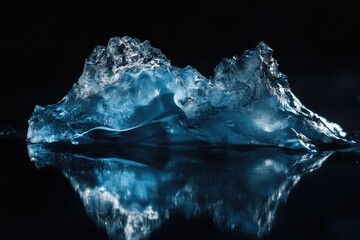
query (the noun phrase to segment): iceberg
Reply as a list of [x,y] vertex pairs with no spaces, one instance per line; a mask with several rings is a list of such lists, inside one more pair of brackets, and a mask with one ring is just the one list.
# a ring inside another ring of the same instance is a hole
[[140,41],[127,36],[121,38],[117,37],[111,38],[106,47],[97,46],[85,63],[84,70],[78,81],[60,102],[44,107],[36,106],[29,122],[27,138],[30,143],[44,143],[68,141],[74,144],[82,144],[96,141],[101,142],[133,143],[147,145],[177,145],[194,143],[225,145],[257,145],[314,151],[331,146],[347,145],[351,142],[345,138],[346,134],[338,124],[329,121],[306,108],[291,91],[287,77],[278,70],[278,64],[272,56],[272,49],[261,41],[254,49],[246,51],[241,55],[223,59],[215,69],[213,77],[207,78],[191,67],[180,68],[172,65],[160,50],[151,46],[149,41]]
[[101,229],[105,229],[110,239],[150,239],[154,233],[179,216],[173,213],[181,213],[188,221],[207,215],[215,227],[231,234],[242,236],[235,239],[260,239],[269,233],[276,219],[277,208],[285,202],[291,191],[305,174],[317,170],[332,153],[327,151],[309,152],[296,152],[276,148],[234,147],[211,147],[183,148],[174,147],[131,146],[100,144],[95,143],[76,145],[65,143],[43,144],[28,144],[29,157],[38,169],[53,168],[62,173],[69,181],[82,200],[88,215]]

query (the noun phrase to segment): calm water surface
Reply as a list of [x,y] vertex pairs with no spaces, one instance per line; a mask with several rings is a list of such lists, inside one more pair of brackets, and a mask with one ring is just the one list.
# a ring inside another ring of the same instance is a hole
[[5,239],[35,238],[40,239],[83,239],[182,239],[186,238],[229,239],[360,239],[360,150],[313,153],[297,153],[274,148],[253,148],[249,147],[231,148],[186,147],[178,148],[156,148],[152,147],[92,145],[76,147],[69,145],[28,145],[23,137],[4,137],[0,138],[1,184],[3,200],[2,209],[4,222],[1,233]]

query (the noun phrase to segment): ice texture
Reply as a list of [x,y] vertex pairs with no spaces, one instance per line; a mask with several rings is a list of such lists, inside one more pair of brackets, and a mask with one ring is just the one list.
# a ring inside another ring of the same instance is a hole
[[30,119],[27,137],[30,143],[69,141],[75,144],[87,143],[96,140],[106,140],[140,144],[169,145],[196,142],[215,144],[240,144],[277,146],[286,148],[312,150],[328,145],[346,144],[345,133],[338,124],[332,123],[303,106],[290,89],[287,77],[278,71],[278,64],[272,56],[272,49],[261,41],[254,49],[246,51],[241,55],[223,59],[215,69],[213,77],[207,78],[190,66],[183,68],[173,66],[160,50],[152,47],[149,41],[141,41],[128,37],[116,37],[109,40],[107,47],[97,46],[85,63],[83,72],[79,80],[62,100],[55,104],[44,107],[36,106]]
[[177,216],[171,213],[181,213],[188,221],[206,215],[218,229],[240,236],[232,239],[243,239],[243,235],[248,236],[244,239],[259,239],[269,232],[276,218],[276,212],[280,204],[284,202],[293,188],[304,174],[318,169],[331,153],[326,151],[312,152],[297,152],[271,148],[219,148],[182,148],[167,148],[127,145],[92,144],[76,145],[67,144],[58,146],[54,144],[28,144],[29,156],[37,168],[52,167],[63,173],[80,196],[88,214],[99,227],[106,230],[110,239],[148,239],[152,233]]

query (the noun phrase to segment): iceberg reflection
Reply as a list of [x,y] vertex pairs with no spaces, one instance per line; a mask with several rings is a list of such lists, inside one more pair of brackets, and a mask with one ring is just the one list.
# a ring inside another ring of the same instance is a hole
[[28,144],[29,156],[37,168],[48,166],[58,169],[67,177],[83,201],[88,214],[100,227],[105,228],[111,239],[140,239],[150,237],[152,231],[157,229],[171,217],[171,211],[181,211],[188,219],[206,214],[211,216],[213,221],[219,228],[230,231],[239,231],[248,235],[261,236],[270,230],[278,205],[286,199],[292,189],[304,173],[317,169],[331,152],[305,153],[296,153],[274,148],[227,148],[192,147],[170,148],[129,146],[83,145],[79,146],[54,144]]

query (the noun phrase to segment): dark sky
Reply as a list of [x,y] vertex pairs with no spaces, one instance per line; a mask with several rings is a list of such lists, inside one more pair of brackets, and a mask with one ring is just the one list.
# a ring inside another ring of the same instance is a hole
[[230,57],[256,46],[260,41],[264,41],[274,49],[274,55],[280,65],[280,70],[288,76],[293,91],[309,108],[319,112],[334,121],[348,121],[345,115],[360,109],[360,58],[360,16],[357,5],[341,1],[329,1],[325,4],[313,3],[308,4],[303,1],[290,1],[284,5],[276,4],[272,1],[240,1],[236,0],[206,1],[167,1],[163,3],[159,1],[104,1],[77,1],[48,1],[44,3],[11,1],[9,6],[0,8],[2,52],[1,64],[3,72],[2,76],[1,99],[3,110],[1,124],[23,125],[30,116],[35,104],[45,105],[59,101],[68,91],[81,74],[85,59],[96,45],[105,45],[110,37],[127,35],[142,40],[148,39],[170,59],[174,65],[181,67],[188,65],[193,66],[206,76],[212,75],[213,70],[223,57]]

